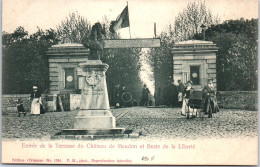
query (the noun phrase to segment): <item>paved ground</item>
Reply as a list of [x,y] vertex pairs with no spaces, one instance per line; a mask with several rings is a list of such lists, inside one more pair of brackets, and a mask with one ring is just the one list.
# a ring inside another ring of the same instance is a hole
[[[213,118],[201,118],[187,119],[180,115],[180,108],[155,108],[134,107],[130,108],[112,109],[111,111],[116,118],[117,127],[122,127],[136,131],[141,132],[140,138],[183,138],[187,139],[210,138],[222,138],[245,137],[253,137],[258,135],[258,131],[257,111],[233,110],[223,109],[218,113],[213,115]],[[52,112],[37,116],[26,115],[25,117],[17,117],[15,113],[2,116],[2,138],[12,139],[48,138],[63,129],[69,129],[73,128],[73,120],[77,113],[77,111],[71,111],[69,112]]]

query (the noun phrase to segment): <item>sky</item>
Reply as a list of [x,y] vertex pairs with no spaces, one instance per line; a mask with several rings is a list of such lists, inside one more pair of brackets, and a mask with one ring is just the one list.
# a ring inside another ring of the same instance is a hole
[[[24,27],[30,34],[36,32],[38,27],[44,30],[50,28],[54,29],[71,13],[76,12],[80,15],[85,17],[92,25],[97,22],[101,21],[105,15],[110,20],[115,20],[127,4],[127,0],[49,0],[2,0],[2,30],[11,33],[19,26]],[[156,23],[157,35],[170,24],[173,24],[176,16],[183,10],[190,0],[128,0],[129,15],[131,38],[153,38],[154,34],[154,23]],[[232,19],[239,19],[242,17],[246,19],[258,18],[258,0],[205,0],[206,5],[212,12],[215,17],[217,14],[221,21]],[[141,80],[145,82],[153,95],[154,89],[153,82],[149,82],[148,78],[149,78],[148,74],[151,72],[145,63],[142,67],[147,69],[145,72],[140,72]],[[122,38],[130,39],[129,28],[124,28],[118,31],[120,32]]]
[[[111,20],[115,20],[127,4],[127,0],[49,0],[3,0],[2,5],[2,21],[2,31],[12,32],[19,26],[23,26],[28,33],[33,33],[37,31],[37,26],[42,29],[56,28],[66,17],[69,13],[76,12],[85,17],[93,24],[96,22],[101,21],[104,16]],[[174,19],[178,14],[187,4],[190,0],[128,0],[130,28],[132,38],[152,38],[154,34],[154,22],[156,22],[157,28],[157,35],[168,25],[174,22]],[[258,18],[258,0],[205,0],[207,6],[212,11],[213,15],[218,15],[222,20],[233,19],[237,19],[243,17],[247,19]],[[123,38],[129,38],[129,28],[124,28],[119,31]]]

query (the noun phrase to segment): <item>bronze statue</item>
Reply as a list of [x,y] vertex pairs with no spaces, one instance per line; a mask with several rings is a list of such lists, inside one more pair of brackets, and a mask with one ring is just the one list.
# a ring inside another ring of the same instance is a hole
[[99,22],[94,24],[92,27],[90,38],[88,39],[83,40],[83,45],[88,48],[90,49],[90,53],[88,59],[91,60],[100,60],[100,55],[104,47],[103,39],[106,33],[105,32],[105,27],[102,28],[101,24]]

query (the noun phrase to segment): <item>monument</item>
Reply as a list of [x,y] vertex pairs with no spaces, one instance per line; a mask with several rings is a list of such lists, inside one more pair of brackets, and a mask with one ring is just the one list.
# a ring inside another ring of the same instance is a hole
[[63,129],[59,135],[90,135],[94,136],[113,135],[117,134],[119,136],[124,134],[124,128],[116,128],[116,121],[110,110],[105,74],[109,66],[100,60],[100,55],[105,48],[139,48],[160,47],[160,39],[156,38],[148,39],[130,39],[108,40],[104,40],[105,30],[100,23],[96,23],[92,28],[90,38],[83,41],[83,47],[89,48],[90,52],[88,58],[85,62],[80,62],[76,69],[76,76],[78,79],[78,87],[81,91],[80,104],[80,109],[74,121],[74,129]]
[[112,114],[110,110],[105,74],[109,66],[106,64],[101,62],[100,58],[100,54],[104,48],[103,39],[104,34],[105,36],[105,31],[102,27],[100,23],[97,23],[92,27],[90,39],[85,40],[83,43],[84,46],[90,49],[90,53],[89,57],[87,61],[83,63],[79,63],[77,70],[77,76],[79,79],[79,89],[81,89],[80,110],[75,118],[74,125],[74,129],[66,129],[62,130],[61,134],[64,135],[71,135],[69,134],[78,135],[106,135],[123,134],[125,128],[116,128],[115,118]]
[[107,91],[106,78],[105,74],[109,66],[101,62],[100,57],[100,53],[103,49],[102,36],[105,35],[105,31],[102,27],[100,23],[96,23],[92,28],[90,40],[86,41],[82,44],[90,49],[90,55],[88,61],[85,63],[80,63],[77,71],[77,75],[79,78],[81,93],[80,110],[75,120],[74,125],[74,129],[111,129],[115,128],[115,119],[110,111],[108,95]]

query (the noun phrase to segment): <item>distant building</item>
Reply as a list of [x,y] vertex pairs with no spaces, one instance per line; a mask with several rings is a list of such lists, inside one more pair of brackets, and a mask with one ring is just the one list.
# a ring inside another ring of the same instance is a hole
[[54,45],[48,49],[46,53],[49,58],[49,65],[50,87],[50,94],[48,98],[48,105],[50,109],[56,111],[57,95],[60,96],[65,110],[71,110],[75,109],[79,106],[78,102],[80,97],[77,93],[80,93],[79,88],[80,87],[77,74],[77,68],[80,63],[84,63],[88,60],[89,50],[85,48],[82,44],[72,43],[66,43],[62,44]]
[[218,47],[210,41],[192,40],[187,40],[189,41],[184,41],[176,43],[174,45],[171,51],[173,58],[173,78],[176,83],[178,79],[179,80],[182,80],[183,83],[186,83],[190,79],[193,83],[193,87],[199,89],[200,89],[207,84],[207,78],[212,77],[214,78],[214,85],[217,86],[216,79],[216,52],[218,51]]
[[82,44],[69,43],[65,43],[65,44],[54,45],[48,49],[47,54],[49,57],[49,65],[50,87],[50,93],[53,94],[59,94],[76,93],[76,90],[79,88],[77,75],[76,74],[79,63],[85,63],[88,58],[89,50],[85,48]]

